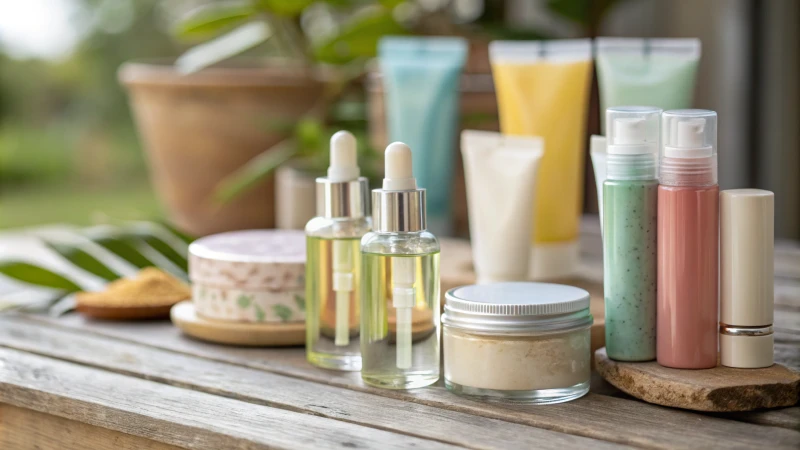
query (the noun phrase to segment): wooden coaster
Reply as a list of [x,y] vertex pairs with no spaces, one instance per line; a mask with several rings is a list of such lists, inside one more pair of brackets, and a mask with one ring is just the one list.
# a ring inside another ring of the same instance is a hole
[[721,366],[712,369],[698,370],[674,369],[661,366],[656,362],[635,363],[614,361],[608,358],[605,348],[595,351],[595,368],[600,375],[613,385],[628,394],[648,402],[666,406],[701,411],[721,412],[748,411],[755,409],[785,407],[797,404],[800,393],[800,374],[778,364],[762,369],[738,369]]
[[75,309],[82,314],[93,319],[112,320],[135,320],[164,319],[169,317],[170,311],[173,305],[126,307],[89,306],[78,303]]
[[[476,277],[472,260],[472,253],[469,241],[461,239],[444,238],[440,240],[441,247],[440,266],[442,305],[444,305],[444,295],[449,289],[476,283]],[[590,306],[591,313],[594,317],[594,322],[591,331],[591,348],[593,352],[605,345],[604,299],[602,285],[583,278],[573,278],[575,279],[553,281],[560,284],[566,284],[585,289],[591,295]]]
[[170,312],[171,321],[185,333],[195,338],[216,343],[246,346],[288,346],[303,345],[305,341],[305,322],[271,323],[254,323],[226,322],[208,319],[196,314],[194,306],[191,301],[185,301],[175,305]]

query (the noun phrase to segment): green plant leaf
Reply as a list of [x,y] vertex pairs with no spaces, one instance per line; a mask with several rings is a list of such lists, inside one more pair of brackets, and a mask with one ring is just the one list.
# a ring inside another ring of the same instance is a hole
[[385,7],[391,9],[403,3],[407,0],[380,0],[380,3]]
[[395,20],[390,10],[384,8],[380,8],[376,11],[359,16],[353,21],[343,27],[341,32],[317,43],[314,49],[314,55],[319,61],[334,64],[343,64],[363,57],[367,58],[376,56],[377,50],[377,44],[380,38],[387,35],[399,35],[407,33],[406,29]]
[[94,242],[100,245],[136,267],[141,269],[146,267],[157,266],[151,260],[146,257],[133,245],[126,239],[105,235],[107,236],[100,236],[90,237]]
[[284,305],[279,304],[273,306],[273,310],[276,314],[276,315],[280,317],[282,322],[286,322],[291,318],[292,314],[292,310],[288,307]]
[[240,26],[205,43],[195,46],[179,56],[175,62],[175,67],[180,74],[190,74],[234,56],[265,42],[273,35],[273,31],[266,22],[250,22]]
[[257,0],[260,7],[269,12],[278,15],[290,17],[297,17],[307,7],[315,2],[317,0]]
[[306,309],[306,303],[305,298],[299,295],[294,295],[294,300],[298,307],[301,311],[305,311]]
[[159,221],[154,222],[163,227],[168,231],[183,241],[187,244],[192,243],[196,238],[192,237],[185,233],[177,229],[177,228],[165,221]]
[[22,282],[43,287],[57,289],[68,292],[75,292],[83,290],[79,285],[61,275],[55,273],[47,269],[28,263],[15,261],[0,262],[0,273],[6,276]]
[[179,253],[171,246],[157,237],[153,236],[140,236],[143,240],[157,251],[163,255],[182,270],[185,272],[188,271],[188,262],[187,258]]
[[112,281],[118,279],[121,275],[113,271],[93,256],[85,251],[75,246],[63,243],[50,242],[45,240],[44,244],[74,265],[84,270],[108,281]]
[[251,188],[268,176],[283,163],[287,161],[296,154],[296,147],[293,141],[289,140],[285,140],[275,146],[252,159],[236,171],[224,178],[217,186],[214,193],[214,200],[220,204],[226,203],[245,191]]
[[182,38],[207,38],[218,34],[228,28],[241,23],[253,17],[258,11],[248,2],[221,2],[207,4],[189,13],[177,26],[174,31],[174,34]]
[[553,12],[567,19],[582,25],[585,27],[590,26],[592,21],[598,22],[612,6],[620,0],[547,0],[547,8]]

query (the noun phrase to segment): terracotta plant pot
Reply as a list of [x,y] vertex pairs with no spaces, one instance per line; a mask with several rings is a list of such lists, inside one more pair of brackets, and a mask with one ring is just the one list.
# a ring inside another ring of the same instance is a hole
[[276,132],[274,123],[290,124],[309,110],[322,94],[323,85],[320,77],[308,71],[285,65],[209,68],[190,75],[180,75],[168,64],[126,63],[120,68],[119,79],[128,89],[131,105],[148,160],[151,178],[158,196],[165,207],[169,220],[185,232],[199,236],[236,229],[271,228],[275,224],[274,183],[271,177],[224,205],[214,201],[213,194],[220,180],[281,140],[283,136]]

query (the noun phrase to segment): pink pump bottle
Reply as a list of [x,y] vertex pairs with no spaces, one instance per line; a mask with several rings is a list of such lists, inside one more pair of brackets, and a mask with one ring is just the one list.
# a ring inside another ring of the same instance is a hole
[[716,136],[717,116],[715,112],[704,110],[672,110],[662,114],[663,145],[659,167],[658,211],[657,338],[657,360],[662,366],[689,369],[711,368],[717,366],[718,334],[718,258],[719,188],[717,182],[717,149]]

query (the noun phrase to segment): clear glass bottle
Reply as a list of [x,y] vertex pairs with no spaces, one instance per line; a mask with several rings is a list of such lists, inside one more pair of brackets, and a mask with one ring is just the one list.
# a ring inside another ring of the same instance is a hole
[[408,389],[426,386],[436,382],[440,374],[440,320],[439,243],[434,235],[426,231],[425,208],[425,189],[417,189],[411,170],[411,151],[404,143],[392,143],[386,150],[386,178],[382,189],[375,189],[372,194],[374,231],[362,237],[361,248],[363,262],[361,338],[362,364],[362,378],[368,385],[391,389]]
[[306,224],[307,259],[306,264],[306,350],[308,362],[324,368],[357,371],[361,369],[361,358],[359,341],[360,305],[360,288],[362,280],[362,270],[359,246],[360,240],[371,228],[369,214],[368,183],[365,177],[360,177],[356,161],[355,138],[349,132],[338,132],[331,138],[331,166],[328,171],[328,178],[317,178],[317,216]]

